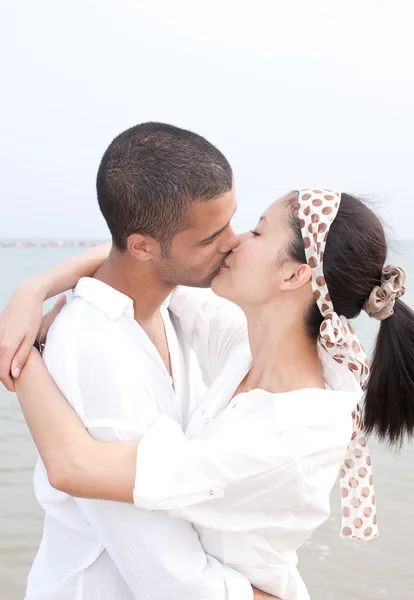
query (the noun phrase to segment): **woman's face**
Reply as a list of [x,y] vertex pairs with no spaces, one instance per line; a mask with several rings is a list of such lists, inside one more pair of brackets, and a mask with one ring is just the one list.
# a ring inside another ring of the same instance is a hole
[[284,196],[272,204],[266,211],[253,230],[240,236],[240,245],[230,254],[221,268],[219,274],[212,280],[212,288],[215,293],[232,301],[242,307],[249,305],[260,305],[275,299],[281,292],[285,279],[289,277],[290,267],[293,263],[287,258],[286,249],[292,234],[288,221],[290,209],[287,204],[288,196]]

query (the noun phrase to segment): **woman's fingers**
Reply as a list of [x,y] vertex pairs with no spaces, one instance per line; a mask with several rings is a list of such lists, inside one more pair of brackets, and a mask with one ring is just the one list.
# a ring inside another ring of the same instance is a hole
[[7,340],[7,342],[0,342],[0,379],[1,383],[5,386],[7,390],[12,392],[16,390],[14,390],[14,385],[11,373],[11,365],[14,357],[16,353],[16,348],[18,351],[25,339],[23,336],[23,340],[18,341],[16,340]]
[[24,283],[19,286],[6,306],[0,316],[0,380],[6,387],[9,391],[14,391],[14,385],[11,376],[12,361],[14,360],[19,351],[21,356],[14,372],[19,373],[18,369],[22,367],[22,358],[27,359],[29,346],[33,343],[41,321],[42,313],[43,298],[40,292],[29,283]]
[[25,337],[12,360],[11,365],[11,375],[14,379],[18,378],[29,356],[31,350],[33,346],[33,343],[29,337]]
[[[21,371],[26,363],[33,345],[32,337],[26,336],[20,345],[11,362],[11,376],[15,379],[20,375]],[[66,296],[61,294],[52,308],[42,319],[39,331],[37,336],[37,340],[44,343],[49,329],[56,317],[60,312],[66,303]]]

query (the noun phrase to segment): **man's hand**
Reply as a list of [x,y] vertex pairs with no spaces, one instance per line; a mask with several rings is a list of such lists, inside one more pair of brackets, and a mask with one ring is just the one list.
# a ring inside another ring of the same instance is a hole
[[281,600],[281,599],[271,595],[258,589],[254,587],[253,588],[254,596],[254,600]]
[[48,330],[50,326],[66,302],[66,296],[60,297],[50,312],[42,318],[43,296],[28,284],[23,284],[16,291],[0,316],[0,381],[10,391],[14,391],[13,379],[18,377],[28,357],[35,340],[44,341]]

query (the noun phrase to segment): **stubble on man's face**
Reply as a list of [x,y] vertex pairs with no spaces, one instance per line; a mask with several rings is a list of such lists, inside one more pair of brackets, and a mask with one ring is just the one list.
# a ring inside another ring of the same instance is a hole
[[174,287],[178,285],[207,288],[211,286],[211,282],[218,272],[224,260],[238,244],[238,237],[233,231],[230,223],[236,209],[235,193],[233,189],[219,197],[210,201],[191,204],[188,216],[189,227],[175,236],[168,245],[164,243],[160,249],[160,257],[157,267],[157,272],[160,279],[165,285]]
[[173,257],[166,257],[158,264],[158,275],[163,284],[169,287],[175,287],[179,285],[202,288],[209,288],[213,279],[216,275],[225,257],[220,257],[219,263],[207,274],[192,264],[186,264],[177,260]]

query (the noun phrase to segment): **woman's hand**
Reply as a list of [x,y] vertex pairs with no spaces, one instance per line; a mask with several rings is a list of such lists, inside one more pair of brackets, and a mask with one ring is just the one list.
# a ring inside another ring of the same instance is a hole
[[56,317],[66,303],[66,296],[60,296],[51,310],[42,318],[42,310],[45,297],[41,289],[28,282],[21,285],[13,295],[0,317],[0,380],[9,391],[15,391],[13,379],[18,377],[28,358],[35,339],[41,342],[45,341],[48,330]]
[[10,392],[15,390],[11,373],[13,370],[13,377],[17,377],[26,362],[42,321],[42,311],[44,298],[40,289],[27,282],[18,287],[0,316],[0,380]]
[[108,243],[94,247],[36,276],[20,285],[15,292],[0,317],[0,381],[10,391],[15,391],[13,379],[17,378],[26,362],[33,344],[41,327],[45,329],[42,324],[43,301],[75,287],[79,279],[92,276],[107,258],[112,246]]

